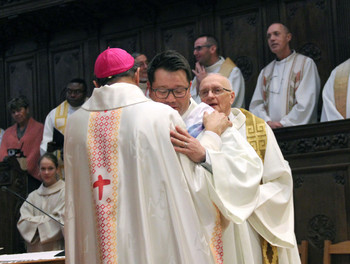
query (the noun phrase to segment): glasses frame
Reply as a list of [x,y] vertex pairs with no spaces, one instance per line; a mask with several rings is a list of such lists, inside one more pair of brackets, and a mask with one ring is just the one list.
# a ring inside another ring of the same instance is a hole
[[[171,92],[175,99],[176,98],[184,98],[186,95],[189,88],[189,87],[182,87],[178,88],[172,89],[156,88],[156,89],[151,88],[151,89],[155,94],[155,96],[159,99],[167,99],[169,96]],[[178,90],[176,89],[185,89],[185,92],[183,96],[179,96],[181,97],[175,95],[174,90]],[[167,96],[162,98],[162,97],[157,96],[157,91],[159,91],[160,90],[167,90]]]
[[194,51],[198,51],[198,52],[202,50],[202,48],[207,47],[208,48],[212,46],[213,45],[206,44],[208,45],[199,45],[194,47]]
[[218,87],[222,89],[222,92],[218,93],[219,94],[213,93],[214,92],[213,91],[209,89],[208,92],[208,94],[205,96],[201,96],[200,90],[199,93],[199,97],[202,98],[200,99],[205,98],[209,95],[209,91],[212,92],[212,94],[216,96],[220,95],[224,93],[224,91],[228,92],[232,92],[232,91],[223,87]]

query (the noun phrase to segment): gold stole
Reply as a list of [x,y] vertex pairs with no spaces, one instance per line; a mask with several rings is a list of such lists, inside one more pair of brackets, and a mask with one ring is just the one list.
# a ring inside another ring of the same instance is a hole
[[[246,116],[246,136],[249,143],[254,149],[258,155],[264,163],[264,158],[266,149],[267,141],[265,122],[263,119],[257,117],[245,109],[241,108],[242,113]],[[272,245],[266,241],[263,237],[261,237],[262,249],[263,260],[263,264],[278,264],[278,256],[277,247]]]
[[[56,109],[55,114],[55,128],[61,132],[64,135],[65,130],[68,116],[68,103],[65,99],[65,101],[59,105]],[[62,154],[61,150],[57,150],[55,154],[56,154],[58,161],[59,164],[58,169],[58,173],[61,179],[65,180],[64,179],[64,167]]]
[[347,92],[347,88],[349,79],[350,67],[350,59],[340,65],[336,71],[335,79],[334,84],[334,92],[335,104],[336,108],[341,115],[345,118],[346,118],[346,108]]
[[[227,78],[228,78],[233,69],[236,67],[235,63],[228,57],[227,57],[221,66],[219,71],[218,73],[222,75]],[[197,83],[196,80],[198,79],[195,79],[192,84],[193,87],[196,87],[197,92],[197,96],[199,93],[199,87],[197,87]]]
[[68,114],[68,103],[65,99],[65,101],[59,105],[56,109],[55,116],[55,128],[61,132],[64,136],[64,133],[66,126]]
[[[303,71],[305,63],[307,57],[296,53],[293,57],[289,58],[285,63],[289,63],[289,60],[293,60],[291,69],[288,77],[287,92],[287,96],[286,113],[288,114],[296,103],[295,96],[295,92],[296,92],[303,77]],[[269,102],[270,84],[274,70],[275,65],[276,61],[275,61],[266,66],[263,70],[263,97],[265,110],[269,114],[268,108]]]

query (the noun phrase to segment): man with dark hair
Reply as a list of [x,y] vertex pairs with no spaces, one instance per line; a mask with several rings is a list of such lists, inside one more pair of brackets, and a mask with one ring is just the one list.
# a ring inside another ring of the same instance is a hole
[[[230,212],[226,209],[214,188],[211,179],[206,170],[190,161],[186,156],[176,154],[170,141],[169,132],[177,126],[185,128],[184,124],[178,113],[166,105],[153,102],[147,98],[138,87],[139,77],[139,68],[135,67],[134,59],[125,50],[110,47],[99,55],[95,63],[96,86],[91,97],[69,118],[65,138],[66,211],[65,216],[66,263],[142,263],[146,264],[163,263],[177,263],[188,264],[197,263],[210,264],[219,263],[222,258],[221,228],[219,209],[225,218],[230,218]],[[225,123],[226,127],[229,122],[226,117]]]
[[195,74],[191,87],[191,94],[193,99],[198,103],[200,103],[199,92],[199,86],[202,79],[206,77],[208,73],[219,73],[228,78],[232,84],[233,90],[236,95],[236,99],[234,103],[233,102],[233,107],[244,107],[245,87],[245,83],[242,74],[240,70],[229,57],[225,59],[221,56],[219,56],[219,47],[217,39],[213,36],[208,34],[204,34],[199,36],[196,40],[194,44],[194,55],[196,59],[196,65],[194,70],[191,71]]
[[291,49],[289,44],[292,38],[292,35],[287,27],[280,23],[272,23],[267,30],[267,41],[271,51],[276,55],[276,59],[266,66],[260,73],[254,93],[250,104],[249,109],[253,114],[265,120],[270,127],[274,129],[282,127],[300,125],[317,122],[317,107],[320,89],[320,80],[316,65],[312,59],[296,52]]
[[148,60],[145,54],[144,54],[137,52],[133,52],[135,53],[131,54],[134,59],[135,59],[135,63],[137,63],[140,68],[140,80],[139,85],[138,85],[146,96],[148,96],[147,85],[147,80],[148,80],[147,76]]
[[[20,96],[12,99],[8,104],[8,108],[15,123],[14,125],[6,129],[2,139],[0,150],[0,161],[3,161],[4,157],[9,156],[8,150],[11,149],[16,152],[21,151],[26,159],[28,172],[32,177],[28,177],[28,188],[30,191],[39,187],[41,180],[39,174],[38,165],[37,163],[40,157],[40,143],[43,132],[43,125],[35,120],[30,115],[28,99],[24,96]],[[16,156],[21,156],[21,153],[15,153]]]
[[58,150],[56,154],[60,164],[60,173],[63,178],[63,162],[61,153],[62,149],[60,146],[57,146],[57,142],[53,139],[55,133],[57,132],[64,135],[68,117],[72,114],[84,103],[87,97],[87,87],[86,83],[83,79],[77,78],[73,78],[67,85],[65,90],[66,92],[66,100],[54,109],[50,111],[45,120],[44,132],[40,147],[40,152],[42,156],[46,151],[52,152]]
[[[230,217],[222,220],[221,224],[225,226],[227,219],[237,224],[244,222],[249,215],[254,211],[257,201],[256,199],[262,172],[262,163],[258,156],[253,149],[248,143],[238,132],[235,128],[230,127],[223,131],[212,125],[217,117],[218,112],[206,105],[205,111],[200,111],[203,104],[198,105],[191,97],[188,90],[191,82],[190,67],[187,61],[182,55],[175,51],[165,51],[156,55],[150,63],[148,71],[150,94],[151,99],[169,105],[180,113],[187,127],[188,132],[181,128],[177,127],[175,131],[170,132],[172,142],[176,151],[186,155],[193,161],[209,170],[212,174],[212,178],[215,190],[219,195],[220,199],[230,213]],[[232,256],[226,255],[222,256],[226,263],[236,263],[231,261]],[[227,117],[223,114],[226,121]],[[224,228],[220,231],[224,232]]]

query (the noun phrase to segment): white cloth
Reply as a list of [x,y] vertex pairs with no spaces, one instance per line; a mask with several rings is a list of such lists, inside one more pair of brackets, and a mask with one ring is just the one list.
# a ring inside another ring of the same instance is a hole
[[[43,135],[42,141],[40,145],[40,154],[43,155],[47,150],[47,143],[52,141],[53,139],[53,133],[55,125],[55,116],[57,107],[53,109],[52,109],[48,115],[47,116],[45,120]],[[68,106],[68,117],[81,107],[72,107],[69,103]]]
[[[214,186],[221,200],[231,213],[231,220],[238,224],[244,222],[253,212],[258,201],[258,194],[259,186],[262,175],[263,165],[258,155],[249,143],[243,138],[235,127],[230,127],[219,137],[219,143],[217,140],[216,134],[205,130],[197,137],[203,147],[205,147],[209,157],[210,166],[213,177]],[[205,111],[209,113],[214,110],[210,106],[204,103],[197,104],[192,100],[189,108],[182,117],[188,127],[191,127],[191,123],[198,124],[198,120],[203,120],[203,114]],[[202,164],[206,169],[209,165]]]
[[[236,107],[240,108],[245,106],[245,84],[243,76],[239,68],[235,67],[227,78],[228,78],[232,85],[232,89],[235,93],[235,99],[233,105],[232,103],[232,107]],[[209,73],[218,73],[220,70],[222,64],[224,63],[225,59],[221,56],[220,55],[219,60],[219,61],[212,65],[207,67],[205,67],[206,72]],[[197,94],[197,90],[196,86],[197,81],[195,76],[192,82],[192,84],[190,90],[192,98],[194,99],[196,103],[200,103],[201,101],[200,97]]]
[[[50,251],[64,249],[64,240],[62,226],[58,223],[29,204],[24,202],[20,209],[20,218],[17,224],[18,229],[26,243],[28,252]],[[54,184],[46,188],[42,183],[38,189],[30,193],[27,199],[27,201],[33,204],[56,219],[64,225],[65,190],[65,184],[61,179]]]
[[284,126],[294,126],[317,122],[317,107],[320,88],[320,80],[316,65],[311,58],[306,58],[301,81],[298,88],[295,93],[295,99],[296,103],[288,113],[287,106],[288,99],[287,96],[288,92],[287,88],[288,84],[294,57],[297,53],[293,52],[290,56],[280,61],[275,60],[265,67],[265,69],[273,64],[275,64],[270,85],[268,112],[266,110],[264,106],[263,86],[264,78],[263,74],[264,68],[260,73],[257,83],[249,108],[250,112],[266,121],[275,121],[279,122]]
[[69,118],[65,135],[65,141],[66,209],[65,229],[66,249],[66,263],[106,263],[111,259],[120,263],[143,263],[147,264],[168,263],[220,263],[222,246],[220,218],[220,211],[226,219],[233,219],[232,212],[228,212],[215,189],[211,175],[199,165],[195,165],[184,155],[176,154],[170,141],[169,132],[177,126],[186,127],[178,112],[163,104],[153,102],[145,97],[137,86],[125,83],[117,83],[112,85],[95,89],[90,99],[74,114]]
[[[290,167],[284,159],[274,135],[270,127],[266,123],[267,141],[264,163],[264,167],[262,179],[262,183],[259,188],[259,199],[253,214],[249,217],[247,221],[240,225],[231,223],[224,234],[224,256],[229,255],[235,259],[230,263],[250,264],[262,264],[261,242],[259,234],[267,240],[270,244],[277,246],[279,260],[279,264],[295,264],[300,263],[300,259],[296,242],[294,231],[293,185]],[[246,118],[244,114],[237,108],[233,108],[229,117],[242,136],[246,138],[246,128],[245,124]],[[234,239],[234,244],[225,243],[226,240],[230,241]]]
[[[334,91],[334,84],[336,72],[339,67],[341,67],[341,65],[345,63],[344,61],[343,63],[337,66],[332,72],[323,89],[322,96],[323,100],[323,104],[321,118],[321,122],[337,120],[341,119],[345,119],[344,118],[338,111],[335,104]],[[350,118],[350,103],[346,103],[346,118]],[[346,102],[350,102],[350,81],[348,82],[347,91],[347,97]],[[349,58],[346,62],[350,60]]]

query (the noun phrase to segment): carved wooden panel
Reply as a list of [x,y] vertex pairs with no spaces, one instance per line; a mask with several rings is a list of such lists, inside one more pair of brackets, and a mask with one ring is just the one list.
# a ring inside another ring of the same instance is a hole
[[219,41],[221,41],[221,48],[222,46],[221,55],[226,57],[230,57],[240,69],[245,80],[246,89],[245,92],[245,105],[248,107],[255,89],[256,81],[260,71],[259,66],[262,60],[262,51],[263,43],[261,43],[260,32],[260,28],[261,18],[259,9],[254,8],[242,12],[225,15],[220,17],[220,36]]
[[[293,169],[294,189],[295,224],[296,236],[299,242],[305,239],[309,241],[309,263],[322,263],[322,257],[324,240],[328,239],[337,242],[347,240],[347,223],[350,219],[346,218],[346,209],[349,203],[345,200],[349,198],[346,194],[346,184],[350,179],[349,169],[350,163],[342,165],[310,167],[299,168]],[[346,256],[333,263],[349,263]]]
[[332,22],[330,2],[325,0],[311,0],[307,1],[303,0],[297,0],[293,1],[284,1],[282,7],[283,9],[284,21],[287,21],[287,25],[290,29],[293,35],[291,43],[291,46],[299,52],[312,58],[317,65],[321,80],[322,88],[327,79],[332,69],[333,56],[332,58],[331,53],[333,47],[332,40],[333,37],[331,29]]
[[335,34],[333,39],[335,43],[336,54],[335,55],[336,60],[335,61],[335,66],[346,60],[350,57],[350,43],[349,39],[350,33],[349,21],[350,7],[350,1],[346,0],[331,0],[334,7],[334,20],[335,24],[331,32]]
[[7,102],[12,98],[22,95],[26,96],[29,102],[30,106],[30,110],[35,119],[36,113],[36,102],[37,102],[35,97],[37,94],[36,86],[37,80],[36,60],[35,55],[32,54],[28,56],[11,57],[6,59],[5,64],[6,88]]
[[[278,129],[274,130],[277,139],[282,152],[285,158],[289,163],[292,168],[294,187],[295,231],[298,242],[304,239],[309,240],[309,264],[315,264],[322,263],[323,242],[326,238],[336,242],[350,239],[350,131],[350,120],[335,121],[301,126]],[[350,256],[335,256],[334,263],[346,264],[350,262]]]
[[64,100],[65,100],[65,95],[64,90],[67,84],[71,79],[76,78],[84,78],[84,72],[83,49],[83,45],[70,45],[52,49],[50,53],[50,68],[52,78],[51,79],[51,85],[52,97],[53,105],[56,106]]
[[195,37],[196,37],[195,24],[190,22],[185,24],[180,24],[165,26],[160,29],[160,36],[159,36],[161,44],[159,51],[170,50],[175,50],[182,54],[188,61],[191,67],[194,68],[195,61],[193,54],[193,48]]
[[139,50],[140,45],[139,44],[139,38],[137,33],[132,33],[134,34],[125,34],[127,35],[122,34],[110,36],[104,38],[101,44],[102,49],[101,52],[109,47],[112,48],[120,48],[125,50],[131,54],[132,53]]

